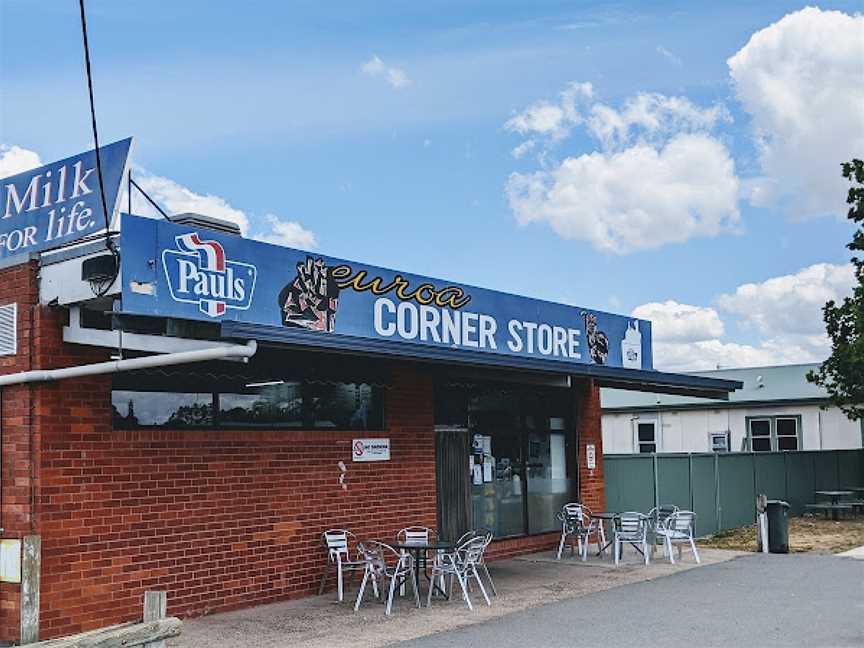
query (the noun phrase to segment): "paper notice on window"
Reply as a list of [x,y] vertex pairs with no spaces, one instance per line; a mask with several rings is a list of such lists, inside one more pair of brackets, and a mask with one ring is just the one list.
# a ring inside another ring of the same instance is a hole
[[475,464],[473,467],[473,485],[483,485],[483,466],[479,464]]

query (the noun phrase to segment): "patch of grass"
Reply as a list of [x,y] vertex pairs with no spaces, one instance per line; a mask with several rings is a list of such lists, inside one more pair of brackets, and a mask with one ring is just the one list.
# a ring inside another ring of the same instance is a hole
[[[860,519],[832,521],[821,518],[801,517],[789,518],[789,543],[791,552],[805,552],[836,553],[864,545],[864,520]],[[721,531],[698,542],[700,546],[715,548],[755,552],[757,548],[757,532],[755,524],[743,527]]]

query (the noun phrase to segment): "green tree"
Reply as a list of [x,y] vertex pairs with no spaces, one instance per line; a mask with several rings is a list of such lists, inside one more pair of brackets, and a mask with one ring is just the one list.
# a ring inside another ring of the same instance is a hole
[[[864,419],[864,260],[854,255],[851,260],[857,282],[850,297],[846,297],[839,306],[832,300],[827,303],[823,310],[827,333],[831,339],[832,347],[831,355],[817,371],[808,373],[808,380],[821,386],[828,391],[831,402],[839,407],[853,420]],[[854,184],[848,191],[847,201],[849,205],[848,218],[859,225],[864,221],[864,160],[855,159],[842,165],[842,176]],[[859,227],[847,247],[855,253],[864,252],[864,228]]]

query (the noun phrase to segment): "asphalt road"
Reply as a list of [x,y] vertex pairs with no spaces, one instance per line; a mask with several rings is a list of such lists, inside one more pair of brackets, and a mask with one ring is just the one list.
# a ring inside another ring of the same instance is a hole
[[702,646],[798,646],[817,647],[864,646],[864,561],[825,555],[795,554],[787,555],[755,555],[687,571],[501,617],[485,623],[392,645],[401,648],[554,648],[636,646],[640,648],[682,646],[690,648]]

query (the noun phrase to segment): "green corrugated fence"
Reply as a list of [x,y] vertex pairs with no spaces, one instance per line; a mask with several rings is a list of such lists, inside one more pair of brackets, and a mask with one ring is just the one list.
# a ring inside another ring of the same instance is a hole
[[705,535],[721,530],[743,526],[755,522],[755,496],[763,492],[771,499],[780,499],[789,502],[793,516],[803,513],[805,504],[817,501],[813,491],[864,485],[864,449],[843,450],[740,453],[691,453],[624,455],[604,455],[606,510],[646,512],[655,505],[671,504],[697,512],[697,535]]

